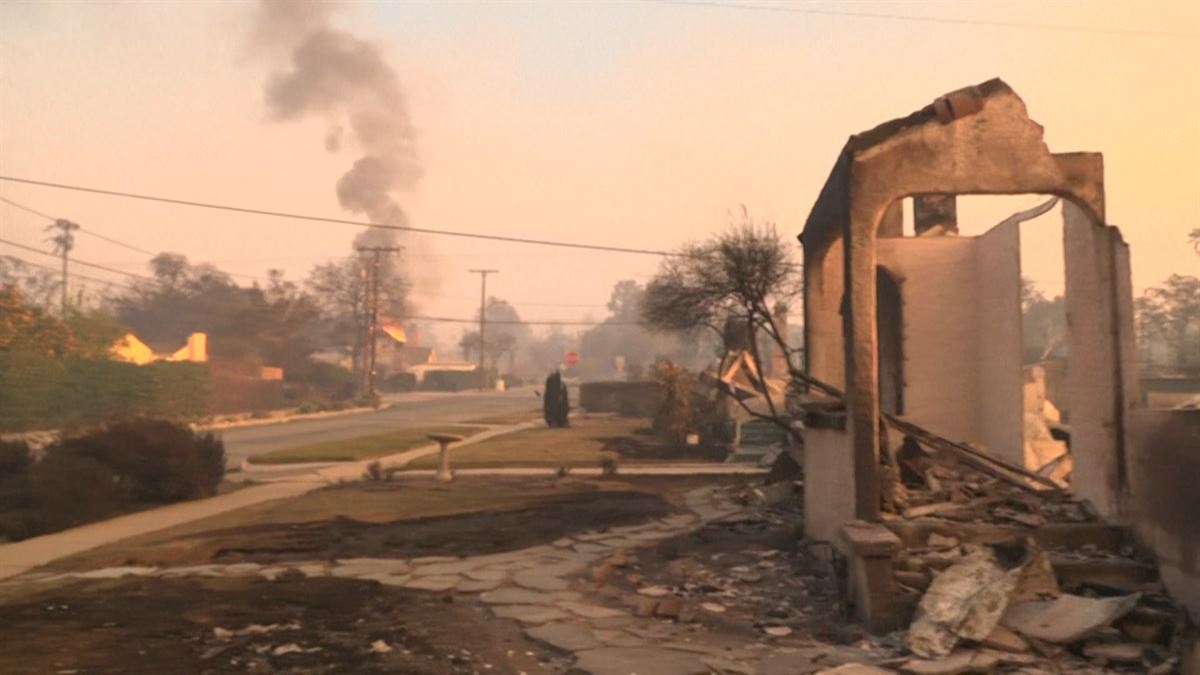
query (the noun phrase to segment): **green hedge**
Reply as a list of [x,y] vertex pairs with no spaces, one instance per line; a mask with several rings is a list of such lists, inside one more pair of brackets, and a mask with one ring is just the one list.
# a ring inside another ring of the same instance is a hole
[[180,420],[201,417],[208,414],[210,379],[208,367],[200,363],[155,362],[144,366],[109,360],[74,358],[61,359],[19,352],[0,352],[0,430],[7,431],[69,427],[95,424],[116,418],[155,417]]
[[[426,373],[423,382],[422,388],[440,391],[459,391],[480,388],[481,380],[478,368],[472,371],[430,371]],[[488,369],[488,388],[493,387],[496,379],[496,373],[494,369]]]

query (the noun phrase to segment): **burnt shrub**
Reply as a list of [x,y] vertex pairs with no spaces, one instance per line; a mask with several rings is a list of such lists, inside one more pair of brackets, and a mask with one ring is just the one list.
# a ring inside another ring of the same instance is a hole
[[225,456],[223,443],[211,434],[198,434],[183,425],[163,420],[137,420],[115,423],[94,431],[65,439],[50,447],[46,461],[56,456],[63,461],[93,460],[111,471],[121,491],[127,491],[131,501],[149,503],[169,502],[212,496],[224,475]]
[[223,443],[211,434],[197,434],[186,426],[163,420],[137,420],[110,424],[100,429],[64,438],[46,447],[40,460],[30,461],[27,449],[23,452],[14,444],[0,444],[0,538],[20,539],[52,532],[161,504],[212,496],[224,476],[225,456]]
[[30,499],[30,490],[28,470],[32,461],[29,448],[26,443],[17,441],[0,441],[0,513],[13,511],[27,507]]

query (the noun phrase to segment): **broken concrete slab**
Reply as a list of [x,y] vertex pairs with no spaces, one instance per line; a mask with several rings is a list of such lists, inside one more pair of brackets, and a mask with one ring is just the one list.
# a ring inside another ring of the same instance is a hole
[[632,647],[643,646],[646,641],[642,638],[631,634],[625,631],[605,628],[597,628],[593,627],[592,632],[594,636],[606,645],[620,647]]
[[1119,619],[1135,607],[1141,595],[1136,593],[1129,595],[1097,599],[1065,594],[1053,600],[1025,602],[1009,606],[1002,616],[1002,624],[1024,636],[1058,644],[1074,642],[1089,636]]
[[490,568],[484,568],[482,569],[476,569],[468,570],[465,574],[468,578],[479,581],[502,581],[508,577],[509,573],[505,570]]
[[489,591],[496,589],[500,584],[501,580],[485,580],[465,579],[456,585],[455,590],[459,592],[470,593],[477,593]]
[[1102,659],[1107,662],[1130,664],[1142,663],[1145,656],[1146,646],[1138,643],[1110,643],[1095,642],[1085,645],[1083,652],[1084,656],[1090,659]]
[[588,619],[600,619],[627,616],[624,612],[610,608],[601,606],[571,601],[564,601],[557,604],[559,608],[581,617]]
[[438,576],[418,577],[412,578],[404,583],[404,587],[412,589],[436,592],[443,592],[451,590],[461,581],[461,577],[456,576]]
[[567,652],[573,652],[600,647],[601,643],[587,626],[581,623],[555,622],[539,626],[527,628],[524,631],[527,636],[557,649]]
[[1029,650],[1029,644],[1023,638],[1004,626],[998,624],[993,630],[982,642],[983,646],[1003,651],[1017,653],[1025,652]]
[[999,660],[989,654],[972,650],[957,650],[948,656],[943,658],[930,660],[914,659],[907,661],[900,665],[900,671],[914,675],[958,675],[962,673],[972,673],[989,672],[997,666]]
[[539,624],[563,619],[567,617],[566,613],[557,608],[534,605],[500,605],[492,607],[492,612],[496,617],[514,619],[526,624]]
[[531,590],[507,587],[481,594],[480,599],[487,604],[508,605],[519,604],[548,605],[555,604],[556,600],[552,595]]
[[539,571],[524,571],[515,573],[512,577],[513,582],[525,588],[540,591],[555,591],[566,590],[569,586],[566,581],[556,576],[545,575]]
[[412,571],[413,576],[441,576],[462,574],[479,566],[484,563],[472,559],[447,562],[439,562],[415,566]]
[[817,671],[816,675],[895,675],[895,671],[889,670],[866,664],[858,663],[849,663],[827,669]]
[[578,652],[574,669],[590,675],[630,675],[635,673],[649,675],[707,675],[710,671],[708,666],[696,655],[654,647],[604,647]]

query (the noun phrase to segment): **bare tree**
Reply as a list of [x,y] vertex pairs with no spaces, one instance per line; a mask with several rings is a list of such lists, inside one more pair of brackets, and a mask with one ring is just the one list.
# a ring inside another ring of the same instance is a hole
[[730,320],[742,323],[748,330],[747,350],[758,374],[757,386],[765,399],[769,413],[765,414],[752,409],[747,402],[733,397],[746,412],[754,417],[772,421],[791,432],[791,428],[779,413],[763,378],[764,360],[759,338],[764,336],[787,356],[789,373],[795,375],[788,338],[775,318],[775,307],[794,298],[800,291],[800,266],[792,260],[789,249],[771,222],[754,222],[744,207],[735,213],[733,227],[702,242],[687,244],[663,261],[657,274],[648,284],[642,306],[642,321],[651,328],[659,331],[680,332],[706,328],[715,332],[727,351],[732,346],[725,327]]

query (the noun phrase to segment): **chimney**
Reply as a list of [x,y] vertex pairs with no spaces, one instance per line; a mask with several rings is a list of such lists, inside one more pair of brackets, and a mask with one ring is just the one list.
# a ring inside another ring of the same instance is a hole
[[958,234],[958,229],[956,205],[956,196],[952,194],[926,194],[924,195],[915,195],[913,199],[913,212],[914,232],[915,236],[936,236],[946,234]]

